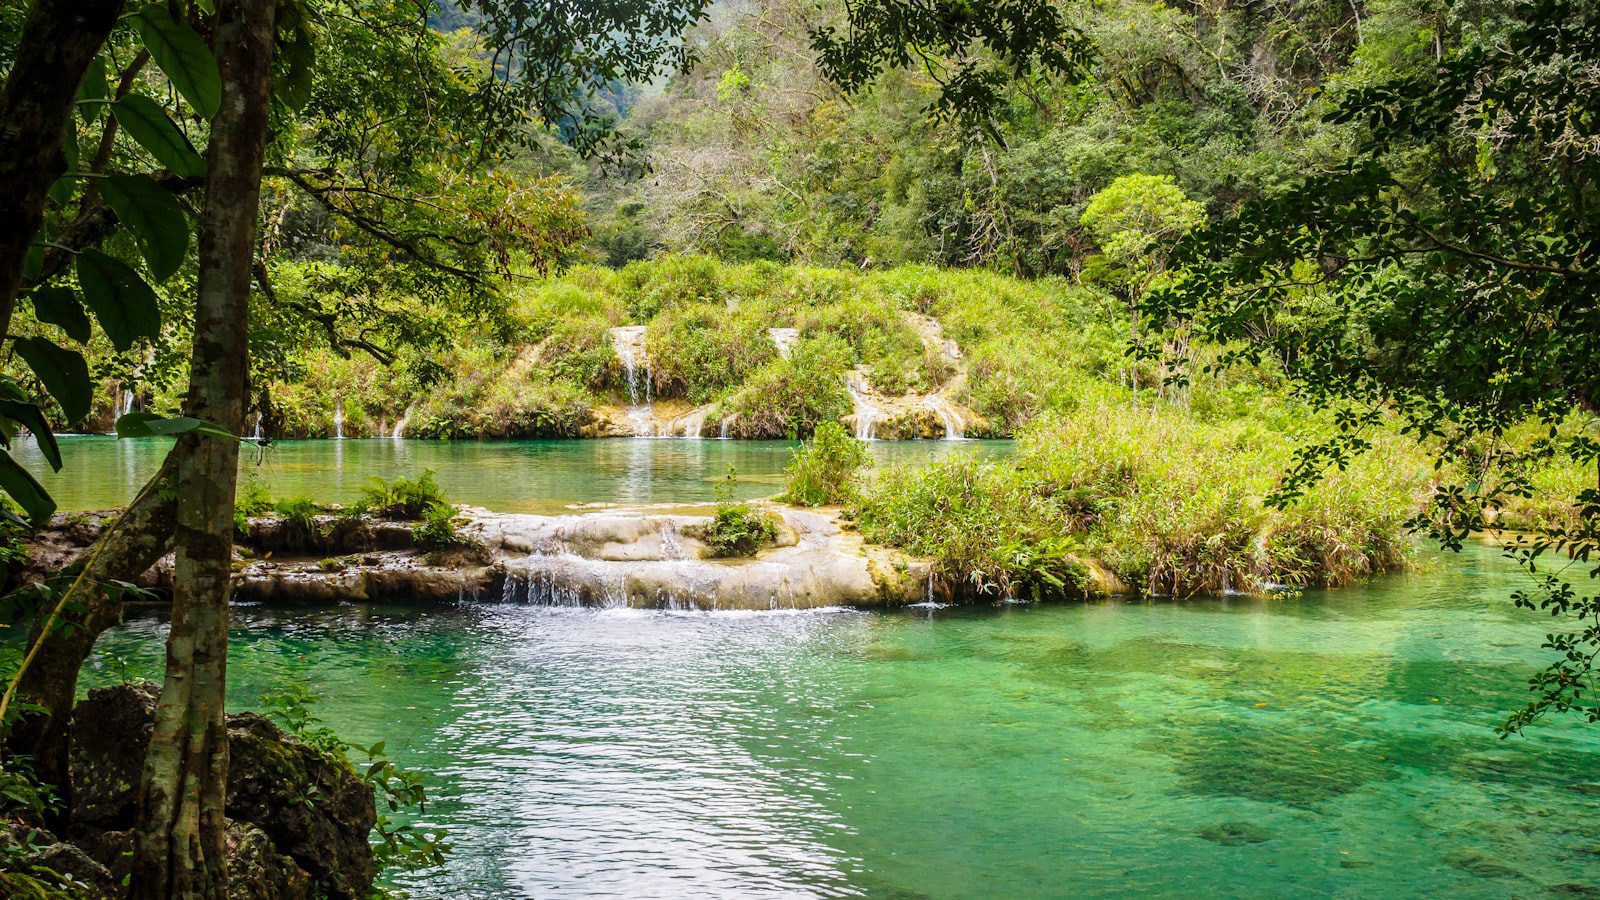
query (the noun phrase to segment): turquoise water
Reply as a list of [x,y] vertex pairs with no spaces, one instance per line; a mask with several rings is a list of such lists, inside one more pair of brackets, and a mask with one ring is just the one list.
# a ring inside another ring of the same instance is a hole
[[[1478,547],[1417,574],[1297,599],[1023,606],[932,613],[682,614],[472,604],[424,610],[353,605],[311,610],[237,609],[230,676],[231,704],[248,708],[261,692],[299,681],[324,697],[320,714],[350,740],[383,740],[402,763],[433,770],[435,796],[422,822],[447,828],[456,849],[446,867],[398,878],[414,897],[686,896],[705,897],[1439,896],[1496,897],[1600,889],[1600,728],[1560,719],[1520,739],[1498,741],[1491,728],[1521,702],[1547,621],[1515,612],[1504,599],[1518,576],[1492,552]],[[137,619],[105,638],[90,680],[157,671],[161,623]]]
[[[551,513],[575,503],[681,503],[710,501],[730,464],[738,471],[740,500],[771,495],[782,490],[782,474],[796,444],[779,441],[756,442],[676,439],[636,439],[503,442],[453,442],[372,439],[283,441],[262,449],[247,445],[242,463],[245,476],[260,479],[274,497],[309,496],[324,503],[354,501],[370,477],[407,478],[431,467],[453,501],[509,512]],[[31,442],[19,444],[18,457],[38,476],[63,511],[101,509],[126,504],[158,467],[171,442],[156,439],[120,440],[108,436],[86,435],[61,438],[64,470],[53,474]],[[1001,441],[927,442],[876,442],[870,446],[880,464],[916,461],[954,451],[994,454],[1006,452],[1011,444]]]

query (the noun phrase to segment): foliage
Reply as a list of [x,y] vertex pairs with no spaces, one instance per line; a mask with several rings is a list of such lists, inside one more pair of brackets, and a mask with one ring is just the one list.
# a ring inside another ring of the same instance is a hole
[[1420,507],[1427,482],[1425,462],[1400,439],[1385,438],[1382,452],[1321,485],[1299,506],[1277,511],[1263,502],[1276,486],[1273,474],[1288,461],[1300,435],[1278,432],[1251,421],[1205,426],[1169,409],[1139,410],[1120,404],[1087,408],[1067,417],[1041,419],[1022,432],[1017,460],[1008,464],[985,464],[968,455],[940,461],[921,469],[893,469],[866,486],[857,505],[862,530],[867,537],[936,559],[946,576],[984,594],[1082,585],[1080,560],[1097,559],[1117,578],[1143,593],[1185,597],[1196,593],[1259,592],[1283,585],[1336,585],[1407,565],[1406,521]]
[[454,507],[438,502],[432,502],[424,508],[417,523],[413,528],[413,536],[420,546],[430,550],[438,550],[471,546],[471,542],[460,535],[457,527],[460,520]]
[[[415,871],[443,864],[450,849],[443,832],[436,829],[423,831],[409,825],[397,825],[389,814],[403,810],[425,811],[427,800],[424,773],[399,767],[385,754],[385,741],[366,747],[345,741],[324,725],[313,709],[318,697],[303,684],[291,683],[276,692],[262,695],[260,699],[270,718],[307,745],[353,765],[361,779],[374,790],[387,812],[380,810],[374,830],[374,854],[379,867]],[[357,766],[352,757],[361,759]]]
[[[1328,117],[1358,136],[1338,164],[1197,233],[1179,252],[1189,271],[1146,304],[1149,315],[1189,322],[1213,341],[1240,343],[1224,363],[1277,356],[1297,391],[1337,414],[1338,432],[1302,448],[1276,501],[1293,502],[1323,475],[1369,450],[1376,422],[1391,409],[1457,479],[1438,492],[1424,523],[1443,546],[1457,548],[1471,534],[1492,531],[1498,511],[1532,495],[1531,470],[1546,463],[1600,473],[1600,444],[1591,430],[1570,427],[1578,411],[1593,412],[1600,401],[1600,326],[1593,299],[1600,291],[1596,184],[1600,184],[1595,73],[1600,70],[1600,10],[1590,3],[1538,0],[1485,7],[1451,6],[1460,37],[1430,65],[1380,75],[1336,93]],[[1511,734],[1553,710],[1600,721],[1594,694],[1594,662],[1600,651],[1600,596],[1567,573],[1569,562],[1593,577],[1600,530],[1600,477],[1566,479],[1571,517],[1551,522],[1507,549],[1533,576],[1533,585],[1512,597],[1518,607],[1547,612],[1566,626],[1545,639],[1555,661],[1530,682],[1536,698],[1504,726]],[[1316,315],[1284,322],[1280,312],[1308,293],[1326,296]],[[1507,436],[1530,419],[1544,435],[1516,447]]]
[[953,454],[919,469],[895,467],[882,471],[863,492],[855,510],[865,538],[933,559],[944,582],[960,585],[975,595],[1038,597],[1080,587],[1086,582],[1083,567],[1073,554],[1076,544],[1070,531],[1031,493],[1013,470],[979,462],[972,453]]
[[719,402],[714,415],[726,422],[728,435],[735,438],[806,437],[819,428],[834,424],[851,411],[851,403],[843,381],[850,349],[841,341],[826,335],[813,339],[804,339],[795,345],[789,359],[777,359],[748,377],[733,395]]
[[438,484],[434,470],[426,469],[414,479],[402,478],[390,482],[374,476],[363,489],[359,505],[367,511],[380,517],[403,520],[421,520],[435,506],[450,509],[443,488]]
[[703,538],[713,558],[750,557],[777,537],[776,527],[767,513],[748,504],[736,502],[732,499],[738,475],[731,464],[718,488],[719,500],[713,520],[704,532]]
[[272,511],[274,505],[264,484],[256,477],[248,477],[242,481],[242,488],[236,497],[234,509],[234,532],[239,536],[247,535],[249,531],[249,519],[267,514]]
[[857,476],[872,462],[865,443],[850,436],[843,427],[833,421],[817,427],[812,439],[795,452],[788,469],[788,486],[782,501],[801,506],[817,506],[841,504],[853,498]]

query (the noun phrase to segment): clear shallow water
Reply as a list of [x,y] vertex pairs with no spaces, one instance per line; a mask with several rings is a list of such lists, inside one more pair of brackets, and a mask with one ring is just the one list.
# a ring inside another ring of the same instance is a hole
[[[370,477],[409,478],[431,467],[452,500],[504,512],[551,513],[573,503],[681,503],[710,501],[729,464],[738,471],[740,500],[772,495],[782,490],[783,473],[797,444],[780,441],[757,442],[679,439],[634,439],[503,442],[455,442],[367,439],[283,441],[263,450],[247,446],[242,465],[245,476],[259,478],[274,497],[309,496],[321,502],[354,501]],[[159,466],[171,442],[157,439],[121,440],[107,436],[85,435],[60,438],[65,467],[60,473],[52,473],[32,442],[19,442],[18,456],[52,493],[63,512],[125,505]],[[874,442],[872,452],[880,464],[919,460],[958,450],[987,454],[1008,452],[1010,441],[934,442]]]
[[[682,614],[472,605],[428,611],[360,606],[294,611],[238,608],[229,689],[234,707],[250,707],[260,693],[298,680],[325,697],[320,714],[350,740],[384,740],[401,762],[437,773],[426,822],[448,827],[457,849],[446,868],[399,879],[416,897],[685,896],[708,897],[912,897],[1537,895],[1560,885],[1600,886],[1600,728],[1559,720],[1522,739],[1498,741],[1491,727],[1520,702],[1547,622],[1514,612],[1504,599],[1517,574],[1481,547],[1418,574],[1298,599],[1034,606],[930,613]],[[106,636],[90,680],[157,671],[162,625],[143,619]]]

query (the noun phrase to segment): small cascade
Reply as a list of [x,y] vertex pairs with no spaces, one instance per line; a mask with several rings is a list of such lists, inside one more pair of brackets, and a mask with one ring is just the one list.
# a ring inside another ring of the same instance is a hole
[[876,427],[882,413],[870,399],[864,377],[860,373],[852,372],[847,376],[846,383],[854,407],[855,429],[855,438],[862,440],[875,440]]
[[730,440],[730,425],[731,419],[725,416],[720,423],[720,429],[719,438],[722,440]]
[[780,358],[786,360],[790,359],[793,347],[798,342],[799,336],[799,328],[773,328],[769,330],[769,335],[777,347]]
[[334,426],[334,439],[339,440],[344,440],[344,410],[342,398],[336,398],[333,422]]
[[569,552],[547,555],[534,555],[507,564],[501,599],[505,602],[540,606],[576,608],[581,607],[620,608],[629,605],[625,579],[617,566],[584,558]]
[[263,415],[259,410],[255,412],[253,429],[250,440],[260,441],[264,439],[263,430]]
[[393,439],[398,440],[403,439],[412,417],[414,409],[414,406],[408,406],[403,413],[401,418],[395,425],[390,436]]
[[631,432],[636,436],[652,436],[655,432],[653,410],[653,387],[648,358],[644,346],[646,330],[645,326],[625,326],[611,329],[614,351],[624,367],[630,402],[628,417]]
[[959,415],[947,399],[941,394],[934,394],[924,398],[923,405],[937,415],[943,423],[945,430],[945,440],[950,441],[964,440],[964,435]]

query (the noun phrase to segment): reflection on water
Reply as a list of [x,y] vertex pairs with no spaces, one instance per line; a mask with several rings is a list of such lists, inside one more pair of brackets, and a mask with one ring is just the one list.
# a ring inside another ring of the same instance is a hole
[[[325,503],[353,501],[370,478],[409,478],[430,467],[453,500],[505,512],[556,512],[573,503],[681,503],[714,500],[716,485],[731,464],[738,473],[737,498],[746,499],[771,495],[782,490],[782,475],[796,444],[779,441],[754,442],[681,439],[497,442],[442,442],[382,439],[283,441],[264,450],[247,445],[242,463],[245,475],[260,478],[275,497],[306,495]],[[171,442],[159,440],[119,440],[105,436],[73,436],[61,438],[64,469],[53,474],[31,442],[18,442],[18,456],[41,480],[65,511],[108,508],[126,503],[157,468]],[[875,443],[871,451],[880,463],[921,460],[958,449],[987,454],[1009,453],[1010,442],[931,442]]]
[[[1502,743],[1491,728],[1518,703],[1548,621],[1518,613],[1504,601],[1516,574],[1482,548],[1420,574],[1293,600],[1228,599],[1177,604],[1109,603],[891,614],[685,614],[471,605],[428,611],[354,605],[310,611],[237,610],[229,691],[236,708],[293,679],[326,697],[320,713],[351,740],[384,740],[401,761],[439,774],[425,822],[449,827],[457,851],[444,869],[400,878],[413,897],[696,896],[1046,897],[1051,896],[1521,896],[1600,889],[1600,730],[1565,719]],[[122,666],[154,673],[160,663],[159,623],[135,620],[105,639],[91,680],[106,681]]]

